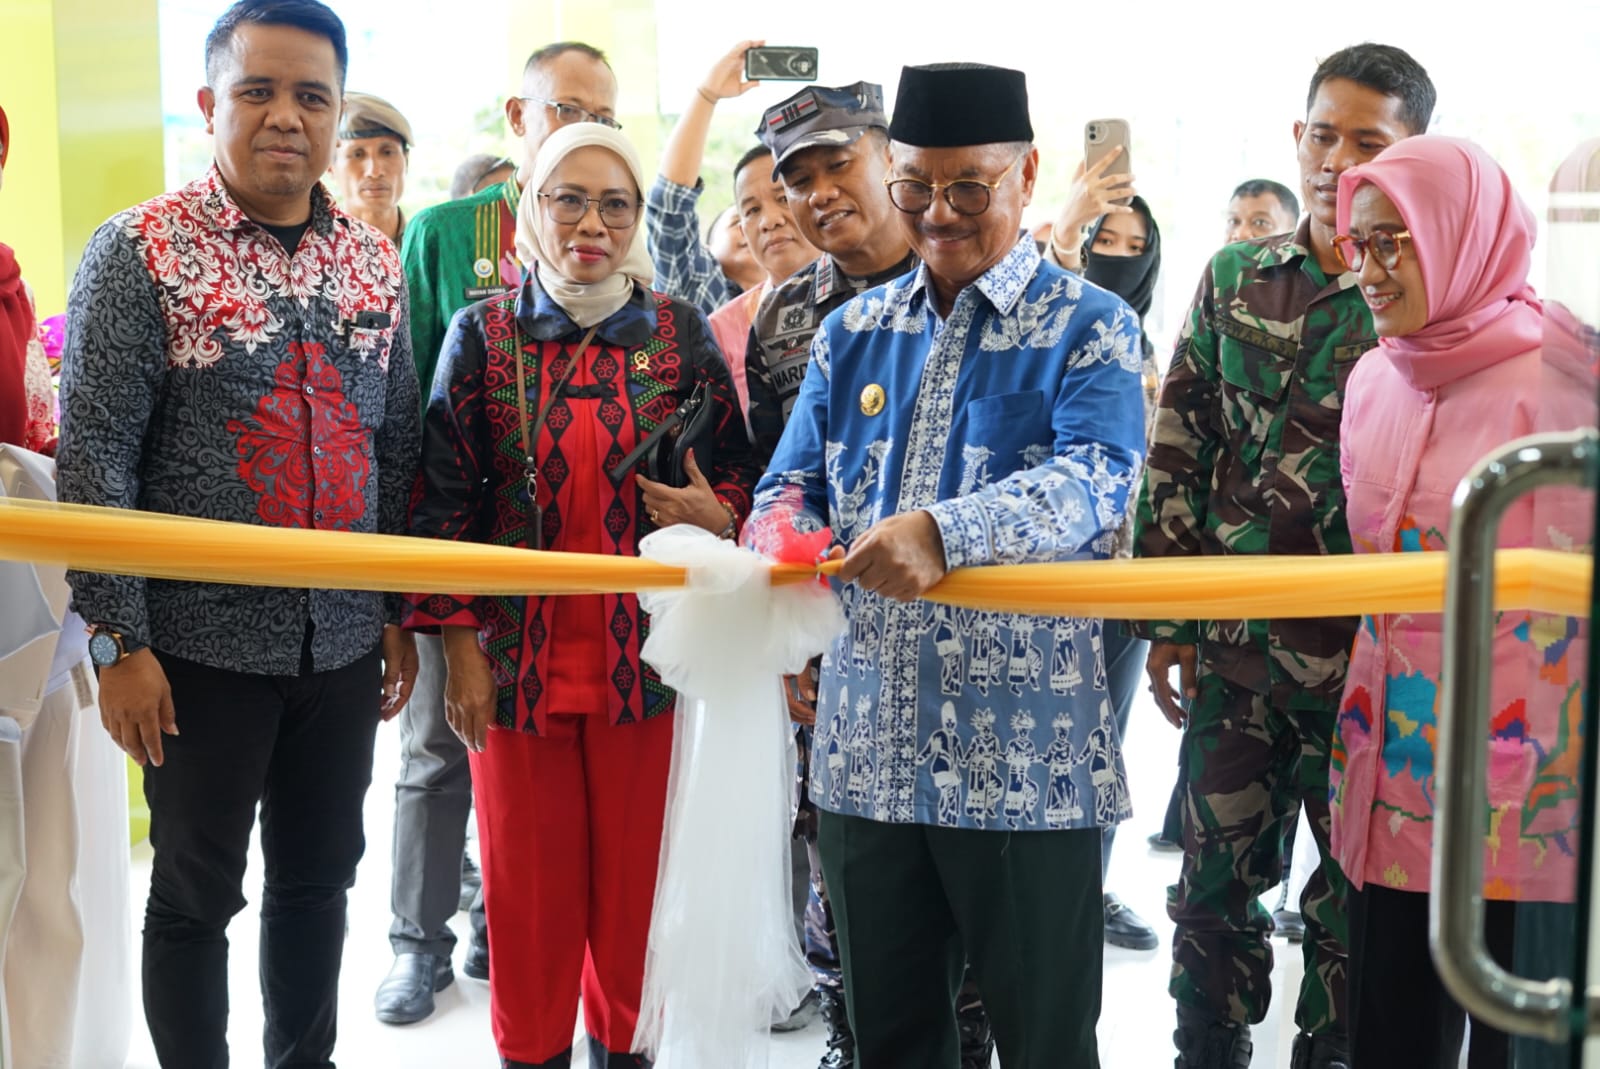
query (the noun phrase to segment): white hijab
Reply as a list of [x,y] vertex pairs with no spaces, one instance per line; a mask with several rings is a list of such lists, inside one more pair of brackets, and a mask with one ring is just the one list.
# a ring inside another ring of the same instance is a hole
[[653,279],[653,267],[645,242],[639,234],[643,216],[627,234],[629,243],[614,274],[596,283],[579,283],[566,276],[556,265],[557,244],[550,231],[553,227],[539,193],[561,161],[574,150],[588,146],[600,146],[616,154],[628,168],[641,200],[645,185],[642,167],[632,144],[618,131],[602,124],[585,122],[561,127],[545,141],[535,159],[533,171],[519,204],[516,237],[517,254],[524,264],[538,264],[538,284],[580,327],[587,328],[606,319],[629,301],[635,280],[649,288]]

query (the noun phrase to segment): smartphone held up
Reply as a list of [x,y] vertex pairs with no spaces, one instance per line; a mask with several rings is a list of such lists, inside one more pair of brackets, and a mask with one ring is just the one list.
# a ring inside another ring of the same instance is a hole
[[814,47],[761,46],[748,49],[744,54],[744,78],[748,81],[815,81],[818,75],[818,49]]
[[[1130,127],[1127,120],[1113,118],[1087,121],[1084,130],[1084,156],[1086,169],[1091,169],[1117,149],[1121,150],[1117,158],[1108,165],[1110,172],[1117,174],[1132,174]],[[1130,204],[1132,193],[1126,196],[1112,200],[1114,204],[1125,205]]]

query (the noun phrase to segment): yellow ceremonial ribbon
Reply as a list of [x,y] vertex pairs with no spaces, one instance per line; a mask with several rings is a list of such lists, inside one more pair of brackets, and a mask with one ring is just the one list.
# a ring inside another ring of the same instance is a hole
[[[405,537],[265,527],[127,510],[0,498],[0,559],[61,564],[81,570],[167,579],[267,586],[492,595],[545,595],[632,592],[682,587],[686,570],[640,558],[565,553]],[[1287,618],[1442,611],[1448,553],[1399,553],[1336,557],[1227,557],[1018,565],[957,569],[926,594],[928,600],[956,606],[1038,614],[1131,619]],[[1586,554],[1517,548],[1496,554],[1496,607],[1588,617],[1593,560]],[[785,586],[837,571],[837,563],[773,566],[773,583]]]

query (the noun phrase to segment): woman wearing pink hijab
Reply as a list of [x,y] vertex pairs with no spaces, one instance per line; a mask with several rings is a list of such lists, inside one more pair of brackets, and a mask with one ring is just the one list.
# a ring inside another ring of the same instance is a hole
[[[1564,356],[1541,349],[1543,308],[1527,281],[1535,222],[1494,160],[1470,141],[1418,135],[1340,175],[1336,245],[1373,313],[1380,345],[1363,355],[1347,383],[1341,430],[1341,466],[1356,553],[1446,550],[1452,492],[1468,469],[1488,452],[1561,420],[1556,410],[1589,402],[1552,389],[1546,365]],[[1349,1022],[1352,1064],[1356,1069],[1456,1067],[1466,1015],[1444,990],[1432,966],[1427,941],[1437,729],[1448,710],[1441,708],[1442,617],[1407,614],[1364,617],[1354,648],[1332,750],[1332,846],[1350,882]],[[1576,729],[1584,650],[1573,622],[1508,611],[1497,620],[1489,765],[1490,830],[1485,855],[1488,943],[1494,956],[1510,967],[1516,903],[1573,900],[1581,733]],[[1501,546],[1549,545],[1552,516],[1526,498],[1505,517]],[[1508,1065],[1508,1037],[1474,1021],[1468,1063],[1472,1068]]]

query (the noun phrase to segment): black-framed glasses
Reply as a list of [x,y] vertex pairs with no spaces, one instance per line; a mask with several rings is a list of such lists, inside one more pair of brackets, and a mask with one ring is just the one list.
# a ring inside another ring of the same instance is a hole
[[957,213],[966,216],[982,215],[989,208],[993,193],[1027,153],[1016,157],[991,183],[973,179],[963,179],[947,183],[928,183],[917,179],[884,177],[884,182],[891,201],[897,209],[908,214],[921,214],[932,206],[934,196],[941,190],[947,204]]
[[554,111],[558,124],[565,125],[580,122],[595,122],[617,130],[622,129],[622,124],[614,118],[596,113],[576,105],[532,96],[518,96],[520,100],[542,104]]
[[1410,242],[1411,236],[1408,230],[1392,232],[1377,229],[1370,237],[1362,239],[1346,234],[1336,235],[1333,240],[1337,257],[1346,269],[1355,272],[1362,271],[1368,250],[1386,271],[1393,271],[1402,263],[1404,246]]
[[588,196],[586,191],[575,188],[558,186],[548,192],[540,191],[536,195],[544,200],[548,217],[554,222],[567,225],[579,223],[589,211],[589,204],[597,205],[600,221],[609,229],[625,229],[637,223],[641,205],[638,199],[625,193],[606,193],[597,198]]

